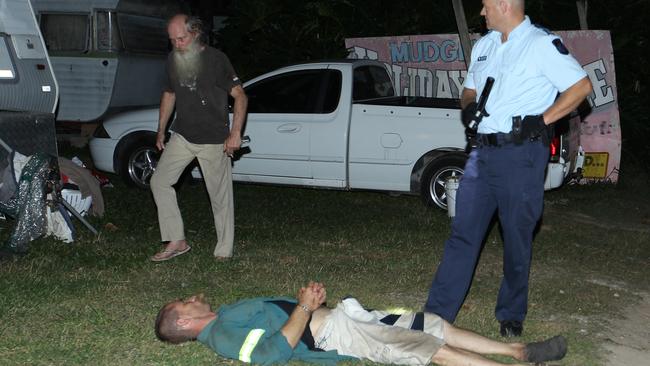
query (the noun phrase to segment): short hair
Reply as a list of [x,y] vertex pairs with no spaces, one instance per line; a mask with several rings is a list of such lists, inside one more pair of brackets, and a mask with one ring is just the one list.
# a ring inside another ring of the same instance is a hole
[[188,32],[192,33],[197,34],[200,36],[203,34],[203,23],[201,19],[199,17],[195,16],[187,16],[186,20],[185,21],[186,27]]
[[203,35],[203,21],[197,16],[192,16],[182,13],[180,13],[175,15],[168,19],[167,23],[168,25],[174,22],[181,20],[183,21],[186,29],[189,33],[195,33],[193,34]]
[[513,6],[521,10],[524,10],[525,8],[525,0],[511,0],[510,3]]
[[192,341],[196,339],[196,335],[189,330],[179,328],[177,324],[180,314],[174,305],[178,301],[174,301],[163,306],[158,313],[155,322],[155,334],[159,340],[173,344],[178,344],[189,341]]

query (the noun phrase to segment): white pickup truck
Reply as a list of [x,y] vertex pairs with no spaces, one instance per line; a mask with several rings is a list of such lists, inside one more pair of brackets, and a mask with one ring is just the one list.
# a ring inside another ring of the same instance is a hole
[[[420,194],[427,205],[446,207],[444,184],[446,178],[452,175],[461,176],[466,158],[464,130],[460,120],[459,100],[395,96],[392,82],[383,63],[367,60],[340,60],[329,62],[314,62],[285,67],[260,76],[245,83],[244,87],[249,99],[248,114],[245,131],[252,141],[233,164],[233,180],[240,182],[301,186],[347,190],[376,190],[394,193]],[[129,182],[145,188],[157,161],[158,154],[154,145],[158,114],[157,108],[116,115],[106,120],[96,131],[90,145],[93,162],[98,169],[122,175]],[[557,145],[554,159],[549,165],[546,187],[550,189],[561,185],[568,171]]]

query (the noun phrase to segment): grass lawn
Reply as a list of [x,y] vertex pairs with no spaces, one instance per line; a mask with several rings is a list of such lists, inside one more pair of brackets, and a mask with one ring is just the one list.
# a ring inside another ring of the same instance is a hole
[[[96,238],[77,221],[78,239],[70,245],[47,238],[33,241],[26,257],[0,262],[0,364],[53,365],[123,365],[236,364],[240,362],[221,359],[199,344],[169,346],[155,340],[152,323],[160,306],[166,301],[203,291],[214,304],[267,295],[293,295],[309,278],[326,283],[330,305],[350,293],[372,308],[403,307],[420,311],[449,230],[449,220],[443,211],[424,208],[418,197],[398,196],[369,192],[344,192],[235,184],[236,220],[235,258],[229,262],[215,262],[211,256],[216,240],[208,200],[202,184],[181,186],[179,198],[192,251],[171,261],[155,264],[147,259],[160,248],[155,206],[148,192],[127,188],[114,176],[110,176],[115,187],[105,189],[106,213],[102,219],[89,219],[101,232]],[[650,189],[645,175],[622,176],[619,186],[569,186],[547,194],[544,218],[534,244],[529,311],[523,341],[534,341],[559,333],[569,338],[570,350],[562,365],[600,365],[604,356],[600,344],[607,338],[606,321],[616,318],[623,308],[639,301],[639,291],[647,291],[650,259]],[[456,324],[491,337],[498,337],[498,324],[492,315],[502,269],[502,246],[497,225],[488,235],[470,292]],[[0,240],[7,240],[14,221],[0,221]],[[105,228],[109,222],[117,228],[114,232]]]

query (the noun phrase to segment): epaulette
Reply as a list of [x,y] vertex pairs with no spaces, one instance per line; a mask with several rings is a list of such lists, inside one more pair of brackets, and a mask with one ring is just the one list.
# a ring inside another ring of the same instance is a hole
[[492,29],[488,29],[484,31],[485,32],[480,33],[481,37],[484,37],[488,35],[494,31]]
[[547,35],[554,35],[552,31],[551,31],[547,28],[538,24],[533,23],[533,27],[534,26],[539,29],[544,31]]

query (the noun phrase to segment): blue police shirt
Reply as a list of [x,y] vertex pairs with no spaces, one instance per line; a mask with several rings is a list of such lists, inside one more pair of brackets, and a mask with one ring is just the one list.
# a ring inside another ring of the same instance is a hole
[[510,33],[506,42],[501,43],[501,32],[492,31],[480,39],[474,46],[472,52],[472,60],[464,84],[464,88],[476,90],[478,99],[488,76],[494,77],[495,82],[485,108],[489,116],[483,118],[478,129],[478,133],[510,132],[512,127],[512,117],[541,114],[552,105],[559,91],[561,93],[587,75],[581,66],[569,53],[558,36],[532,25],[527,15],[523,21]]

